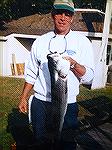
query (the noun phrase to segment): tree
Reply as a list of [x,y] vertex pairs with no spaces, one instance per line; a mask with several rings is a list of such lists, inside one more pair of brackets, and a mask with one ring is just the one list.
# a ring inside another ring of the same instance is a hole
[[0,0],[0,21],[3,20],[11,19],[12,18],[11,7],[12,3],[16,1],[14,0]]
[[98,9],[102,11],[105,11],[106,5],[106,1],[108,0],[75,0],[75,4],[76,3],[78,7],[83,8],[91,8]]
[[15,16],[13,16],[13,17],[17,18],[29,15],[31,15],[32,11],[32,0],[26,0],[28,1],[24,0],[16,0],[14,1],[16,2],[12,3],[11,8],[12,15],[15,14]]
[[34,13],[36,12],[37,13],[42,14],[49,13],[51,10],[54,0],[45,0],[41,1],[43,0],[40,0],[36,1],[38,0],[33,0],[33,4],[35,5],[33,9]]
[[[49,13],[51,10],[54,0],[0,0],[0,20],[16,19],[19,18],[23,16],[31,15],[37,13],[42,14]],[[107,0],[73,0],[74,3],[76,8],[95,8],[100,10],[105,11],[106,1]]]

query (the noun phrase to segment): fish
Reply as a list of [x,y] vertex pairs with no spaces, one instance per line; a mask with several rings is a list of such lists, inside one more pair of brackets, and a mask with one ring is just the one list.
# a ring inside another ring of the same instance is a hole
[[51,84],[51,97],[52,109],[51,114],[52,128],[54,136],[54,138],[60,138],[63,126],[65,114],[66,114],[67,106],[67,99],[68,95],[67,88],[67,78],[64,78],[60,77],[59,73],[57,69],[57,64],[58,60],[56,60],[56,57],[58,57],[58,54],[54,53],[55,54],[48,54],[47,56],[48,62],[48,66],[50,74]]

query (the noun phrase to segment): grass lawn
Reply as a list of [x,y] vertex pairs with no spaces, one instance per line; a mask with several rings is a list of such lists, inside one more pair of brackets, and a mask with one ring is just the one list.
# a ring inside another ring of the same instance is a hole
[[[22,91],[23,87],[24,79],[17,78],[1,77],[0,78],[0,146],[3,146],[3,150],[10,150],[10,147],[13,142],[14,144],[14,140],[10,132],[7,131],[8,119],[9,115],[12,111],[13,108],[17,108],[17,107],[19,100],[20,94]],[[87,100],[96,98],[101,96],[105,96],[106,97],[111,101],[112,101],[112,86],[106,86],[106,87],[101,89],[91,90],[85,88],[81,86],[80,89],[80,93],[77,98],[79,102],[83,100]],[[85,111],[83,108],[80,108],[80,112],[79,114],[80,116],[84,115]]]

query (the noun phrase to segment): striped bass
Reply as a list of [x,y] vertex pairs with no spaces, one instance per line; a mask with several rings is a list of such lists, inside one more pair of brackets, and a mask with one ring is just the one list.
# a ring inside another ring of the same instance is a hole
[[51,94],[52,110],[51,118],[52,120],[52,125],[53,133],[55,138],[60,138],[60,136],[62,129],[64,121],[64,117],[66,113],[67,107],[67,78],[63,78],[59,76],[59,74],[57,70],[57,61],[55,60],[56,54],[48,54],[47,59],[48,57],[48,66],[50,74],[51,80]]

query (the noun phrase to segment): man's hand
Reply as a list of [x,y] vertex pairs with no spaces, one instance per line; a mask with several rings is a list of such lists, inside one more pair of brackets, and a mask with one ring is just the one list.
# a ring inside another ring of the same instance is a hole
[[70,62],[68,60],[64,59],[61,57],[60,58],[57,63],[57,70],[60,77],[66,77],[67,76],[70,69]]
[[20,102],[18,106],[19,107],[19,111],[22,113],[27,113],[28,109],[28,105],[27,100],[21,97],[20,100]]
[[62,58],[70,62],[70,66],[72,66],[72,65],[77,63],[75,60],[68,56],[66,56]]
[[33,85],[29,83],[25,82],[22,94],[20,97],[20,102],[18,106],[18,107],[20,111],[20,112],[25,113],[29,112],[28,111],[28,96],[33,87]]
[[51,54],[47,57],[51,57],[54,61],[55,62],[55,66],[54,66],[56,71],[57,71],[60,77],[65,78],[67,76],[70,69],[70,61],[64,58],[58,53],[54,53],[52,54]]
[[68,60],[70,63],[70,70],[74,73],[77,78],[79,78],[83,76],[86,72],[86,68],[82,65],[81,65],[75,61],[75,60],[68,56],[65,56],[64,59]]

